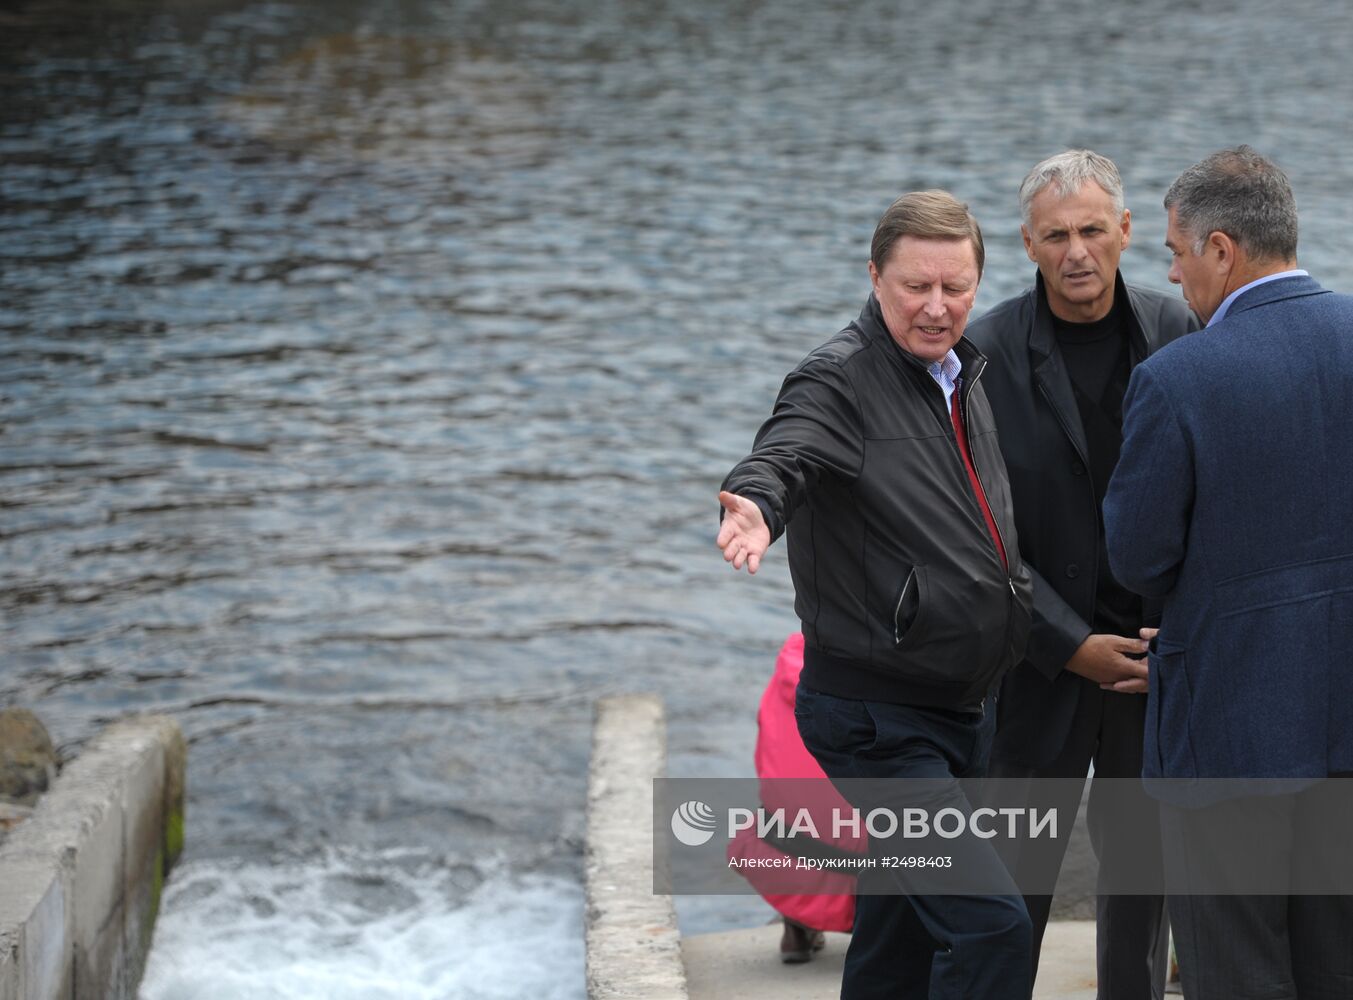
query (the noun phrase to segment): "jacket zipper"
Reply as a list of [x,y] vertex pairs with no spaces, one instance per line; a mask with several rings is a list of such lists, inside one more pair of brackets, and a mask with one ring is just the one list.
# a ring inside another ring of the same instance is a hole
[[[898,632],[897,617],[908,594],[917,582],[917,569],[913,567],[905,581],[894,610],[894,646],[898,645],[903,638]],[[914,628],[915,622],[910,626]]]
[[[990,502],[977,460],[976,452],[972,444],[972,437],[968,430],[969,424],[966,405],[967,395],[985,370],[986,362],[982,361],[971,377],[965,380],[965,390],[960,392],[960,408],[965,430],[968,435],[969,446],[968,451],[980,488],[989,508]],[[994,552],[997,562],[1001,564],[1002,571],[1007,577],[1007,581],[1013,595],[1014,591],[1013,579],[1008,572],[1008,561],[1010,557],[1010,551],[1005,545],[1005,541],[996,515],[993,510],[992,520],[1001,548],[1006,554],[1006,561],[1002,563],[1000,550]],[[977,498],[979,503],[979,515],[980,511],[981,498]]]
[[[1000,550],[994,553],[998,563],[1002,563],[1001,570],[1006,575],[1008,593],[1006,622],[1002,644],[1003,650],[1008,648],[1013,622],[1014,606],[1018,596],[1008,565],[1011,555],[1010,550],[1006,546],[996,513],[992,511],[992,520],[1001,548],[1007,555],[1003,564]],[[969,427],[966,402],[967,397],[985,369],[986,363],[984,359],[970,378],[965,380],[965,391],[959,395],[960,407],[966,433]],[[973,468],[984,497],[988,494],[981,475],[972,439],[969,433],[969,453]],[[984,697],[981,706],[981,714],[985,717],[986,705]],[[988,497],[987,504],[990,509],[990,501]]]

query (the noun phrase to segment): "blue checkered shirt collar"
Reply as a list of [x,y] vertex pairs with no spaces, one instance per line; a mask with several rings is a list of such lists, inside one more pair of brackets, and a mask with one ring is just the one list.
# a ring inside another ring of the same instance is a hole
[[952,396],[961,381],[961,363],[955,351],[951,349],[941,360],[929,364],[926,368],[944,393],[946,409],[950,409],[952,405]]

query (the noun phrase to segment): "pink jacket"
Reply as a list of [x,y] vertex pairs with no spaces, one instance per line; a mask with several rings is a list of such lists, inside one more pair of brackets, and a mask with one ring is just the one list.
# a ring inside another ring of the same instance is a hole
[[[828,783],[823,772],[801,741],[794,715],[795,692],[803,662],[804,636],[796,632],[788,637],[777,656],[774,673],[762,697],[758,714],[759,729],[754,758],[757,775],[762,781],[762,803],[768,811],[783,807],[791,818],[801,808],[808,808],[818,830],[831,830],[831,809],[849,810],[849,806]],[[739,868],[740,872],[775,910],[797,922],[816,930],[849,931],[853,926],[855,877],[836,872],[783,869]],[[728,847],[728,857],[741,859],[783,857],[783,853],[758,838],[754,829],[740,831]],[[773,779],[818,779],[805,787],[806,798],[796,798],[794,786]],[[863,852],[866,848],[864,838],[846,840],[831,842],[845,850]]]

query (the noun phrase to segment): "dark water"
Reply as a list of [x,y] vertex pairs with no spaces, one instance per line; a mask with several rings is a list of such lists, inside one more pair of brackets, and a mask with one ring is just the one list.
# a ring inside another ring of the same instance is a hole
[[[1219,145],[1250,141],[1289,169],[1303,214],[1302,263],[1332,288],[1353,289],[1346,206],[1353,175],[1352,15],[1342,3],[1242,1],[1224,16],[1204,4],[1156,0],[1097,9],[1068,0],[944,3],[562,3],[30,0],[0,9],[0,702],[33,706],[72,752],[104,721],[139,709],[173,713],[192,740],[189,866],[303,872],[341,857],[381,897],[381,851],[405,850],[445,882],[444,915],[471,904],[483,887],[551,877],[555,901],[575,902],[591,703],[610,691],[659,691],[668,705],[674,774],[747,774],[755,704],[779,642],[794,626],[782,553],[753,581],[728,571],[712,546],[717,482],[748,445],[785,370],[860,308],[871,225],[892,197],[909,187],[946,186],[970,202],[988,232],[988,267],[979,312],[1028,282],[1013,192],[1031,163],[1067,145],[1090,145],[1119,161],[1135,220],[1128,278],[1164,286],[1162,193],[1179,170]],[[426,977],[427,996],[532,996],[509,947],[468,980]],[[171,911],[229,924],[228,878],[203,878]],[[687,927],[710,928],[734,918],[694,900],[681,905]],[[158,995],[198,995],[189,979]]]

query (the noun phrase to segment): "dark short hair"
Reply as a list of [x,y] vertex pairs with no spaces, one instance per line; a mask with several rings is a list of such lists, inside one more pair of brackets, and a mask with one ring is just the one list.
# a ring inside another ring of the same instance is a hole
[[881,272],[897,240],[907,236],[923,239],[956,240],[965,239],[972,243],[980,279],[985,257],[982,234],[978,224],[966,205],[945,190],[933,189],[907,193],[892,203],[878,222],[871,243],[871,260],[877,270]]
[[1294,197],[1287,176],[1271,161],[1245,144],[1234,148],[1218,151],[1183,172],[1170,187],[1163,202],[1167,210],[1174,208],[1177,225],[1194,238],[1193,253],[1201,253],[1203,243],[1211,233],[1220,231],[1233,239],[1245,253],[1256,260],[1295,260],[1298,237],[1298,220]]

